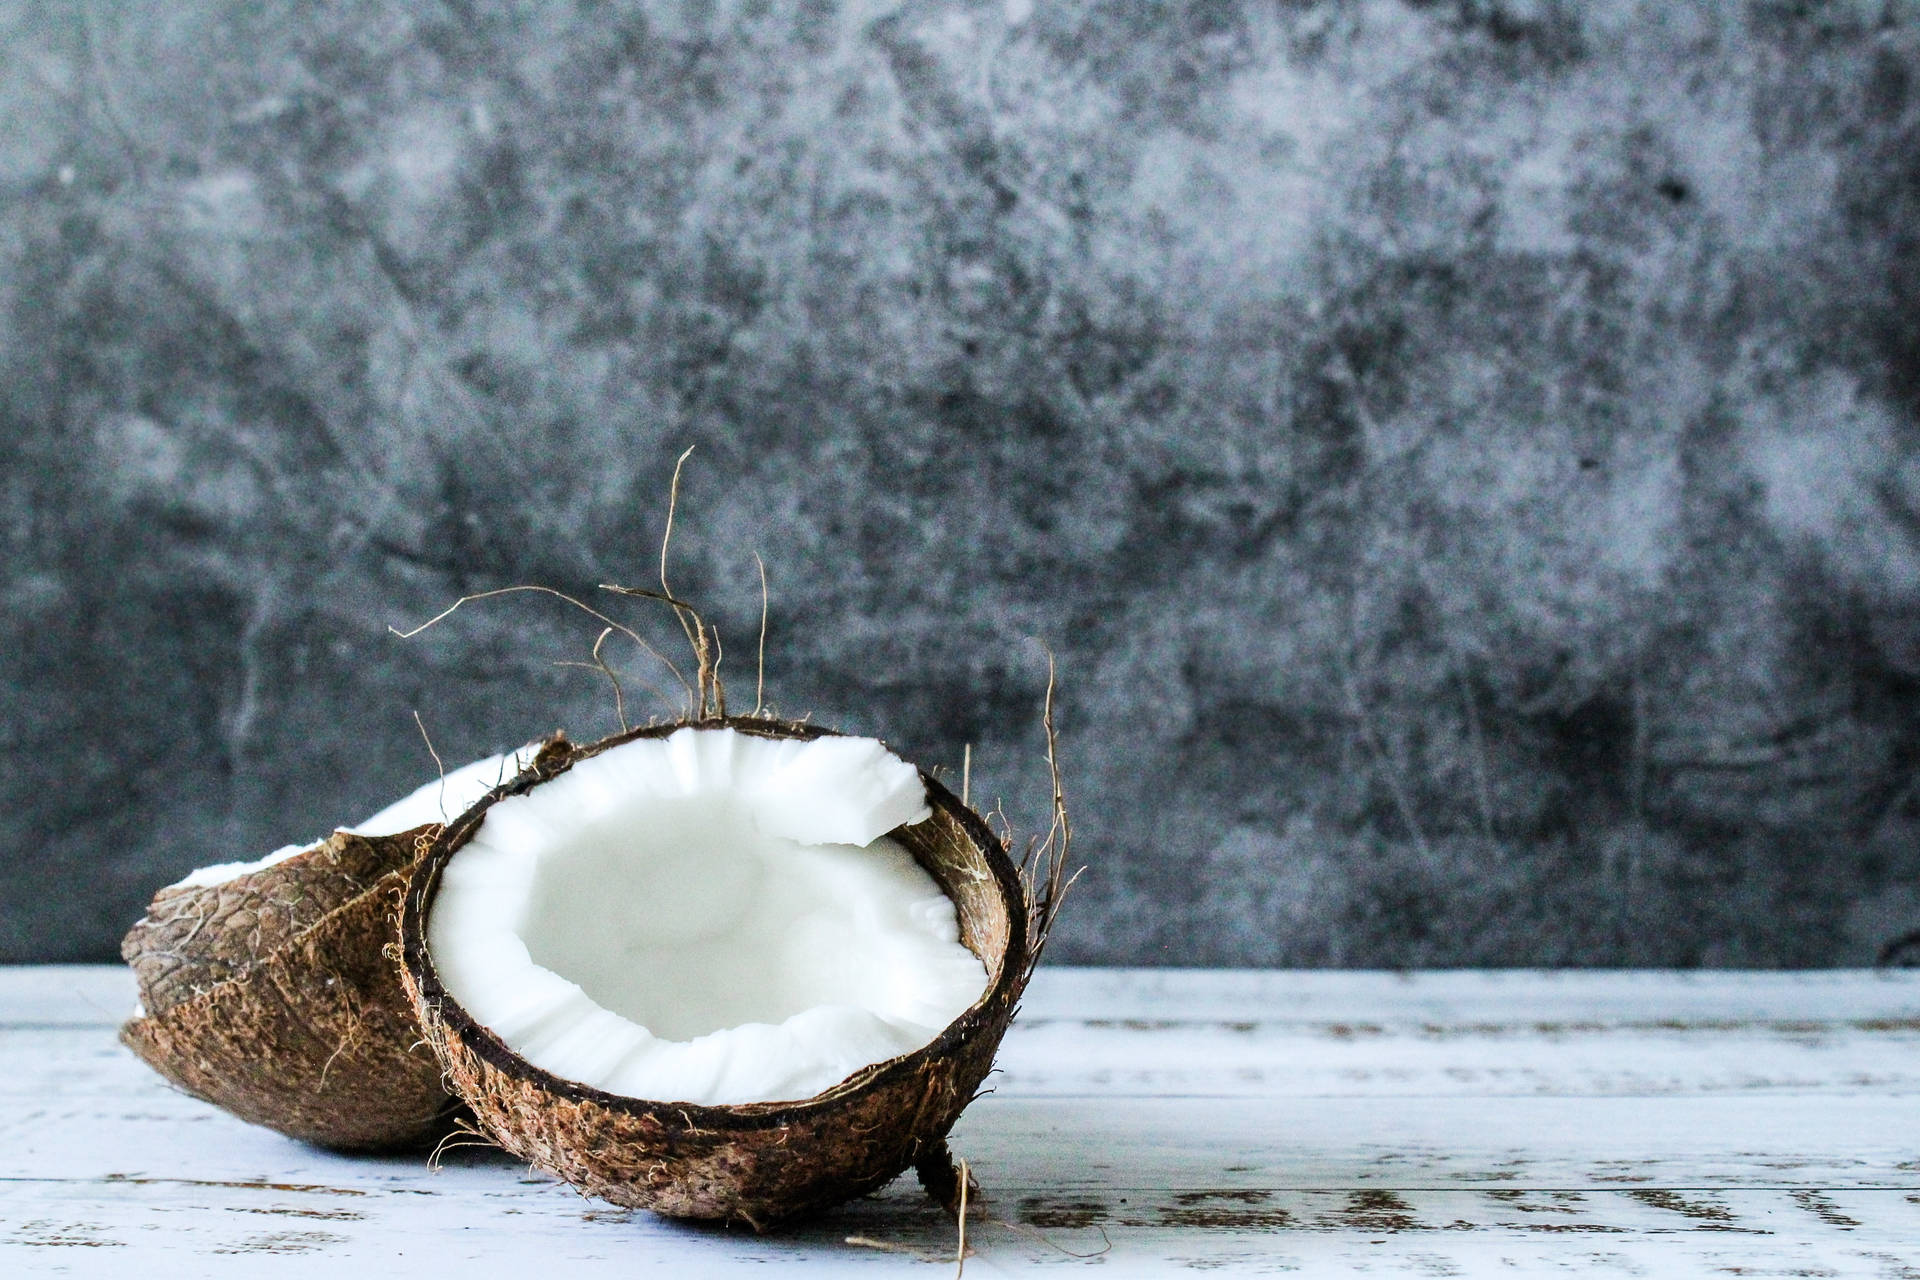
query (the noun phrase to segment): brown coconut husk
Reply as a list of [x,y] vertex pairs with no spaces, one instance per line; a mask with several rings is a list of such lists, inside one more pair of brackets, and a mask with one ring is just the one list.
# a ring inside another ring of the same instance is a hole
[[[392,955],[398,905],[407,879],[405,868],[392,871],[235,974],[179,997],[187,982],[167,981],[160,988],[173,999],[124,1024],[121,1041],[175,1086],[247,1120],[301,1140],[350,1152],[421,1146],[446,1130],[454,1105],[431,1050],[422,1043]],[[185,964],[165,973],[175,979]]]
[[[814,1098],[796,1102],[714,1106],[620,1096],[557,1077],[529,1063],[470,1015],[443,987],[427,945],[426,923],[443,872],[501,796],[523,792],[589,756],[638,738],[666,736],[688,721],[629,731],[539,765],[466,812],[439,834],[411,874],[401,919],[405,981],[423,1030],[446,1068],[448,1080],[495,1143],[591,1196],[676,1217],[743,1223],[758,1230],[876,1189],[918,1163],[936,1179],[948,1163],[944,1139],[987,1075],[1037,955],[1021,873],[983,820],[932,777],[924,775],[932,817],[892,832],[955,903],[962,940],[986,965],[989,983],[981,999],[930,1044],[912,1053],[867,1068]],[[692,722],[768,737],[815,739],[830,730],[767,718],[712,715]]]
[[[319,1145],[353,1152],[423,1146],[448,1131],[457,1108],[432,1051],[421,1039],[398,965],[398,910],[409,872],[440,826],[430,824],[390,836],[362,836],[343,831],[280,863],[217,885],[162,888],[121,946],[139,984],[141,1012],[121,1028],[121,1041],[175,1086],[246,1120]],[[537,762],[571,750],[560,734],[542,746]]]
[[135,973],[143,1009],[156,1015],[245,973],[337,909],[364,894],[383,877],[413,864],[422,830],[396,836],[364,837],[342,831],[288,860],[217,885],[163,888],[154,896],[145,916],[124,937],[120,952]]

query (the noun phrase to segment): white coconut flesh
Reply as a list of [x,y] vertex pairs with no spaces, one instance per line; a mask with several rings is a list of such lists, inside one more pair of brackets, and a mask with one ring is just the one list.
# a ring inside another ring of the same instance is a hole
[[[430,823],[444,822],[477,802],[486,792],[520,772],[538,752],[538,742],[510,753],[483,758],[446,774],[444,780],[436,778],[362,822],[336,830],[369,837],[393,835]],[[255,861],[217,864],[197,869],[170,887],[191,888],[218,885],[267,868],[317,847],[322,840],[285,846]]]
[[800,1100],[817,1095],[860,1069],[925,1046],[983,995],[988,980],[983,963],[960,943],[954,904],[888,831],[930,816],[919,773],[874,740],[839,736],[799,741],[688,727],[663,738],[637,739],[587,758],[541,786],[494,803],[475,835],[447,861],[426,927],[432,961],[446,992],[520,1057],[556,1076],[630,1098],[715,1105]]

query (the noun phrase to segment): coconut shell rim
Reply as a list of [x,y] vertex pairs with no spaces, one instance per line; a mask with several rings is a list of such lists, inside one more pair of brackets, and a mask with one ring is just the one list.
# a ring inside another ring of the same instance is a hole
[[823,726],[771,718],[735,717],[678,720],[631,729],[583,746],[563,742],[566,750],[543,754],[518,775],[490,791],[443,827],[409,873],[400,919],[402,965],[415,985],[419,1003],[491,1068],[574,1102],[588,1102],[641,1118],[650,1117],[696,1129],[751,1131],[776,1127],[836,1106],[853,1094],[919,1072],[924,1064],[949,1055],[995,1022],[997,1007],[1018,1004],[1028,946],[1025,896],[1017,869],[982,817],[925,770],[919,770],[931,808],[942,809],[955,819],[985,858],[1008,915],[1007,938],[998,971],[979,999],[927,1044],[908,1053],[865,1067],[811,1098],[737,1104],[710,1104],[641,1098],[618,1094],[559,1076],[528,1061],[477,1020],[443,987],[427,946],[426,921],[446,863],[475,835],[491,805],[557,777],[582,760],[636,740],[664,737],[683,728],[727,728],[761,737],[809,740],[846,734]]

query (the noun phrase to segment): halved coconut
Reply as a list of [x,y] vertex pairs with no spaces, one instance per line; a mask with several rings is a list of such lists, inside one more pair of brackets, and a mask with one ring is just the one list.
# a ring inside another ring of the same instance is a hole
[[406,979],[423,1027],[457,1092],[498,1144],[593,1196],[674,1216],[767,1225],[875,1189],[914,1164],[944,1158],[944,1137],[985,1077],[1026,978],[1028,920],[1017,870],[982,820],[944,788],[871,741],[779,721],[738,718],[641,729],[580,749],[485,799],[439,834],[411,877],[401,921]]
[[445,813],[456,813],[534,759],[537,744],[514,754],[484,759],[426,785],[369,819],[310,845],[285,847],[257,861],[210,865],[159,891],[121,945],[139,985],[140,1007],[121,1031],[122,1042],[173,1084],[252,1123],[333,1148],[359,1150],[401,1147],[421,1142],[439,1130],[452,1104],[431,1051],[422,1044],[395,963],[396,916],[407,873]]

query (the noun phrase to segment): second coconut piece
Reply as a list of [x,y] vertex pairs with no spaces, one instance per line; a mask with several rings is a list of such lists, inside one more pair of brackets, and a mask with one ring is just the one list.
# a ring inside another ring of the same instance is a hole
[[646,728],[550,758],[449,825],[413,872],[401,916],[406,979],[423,1027],[456,1090],[498,1144],[593,1196],[674,1216],[768,1226],[875,1189],[915,1164],[944,1161],[944,1138],[987,1074],[1030,970],[1029,917],[1019,873],[985,823],[950,792],[873,741],[774,720],[738,719]]
[[457,812],[535,758],[539,743],[510,756],[489,757],[424,786],[364,821],[306,846],[287,846],[254,862],[207,865],[160,891],[121,945],[138,983],[141,1006],[121,1030],[121,1040],[171,1083],[246,1120],[306,1141],[348,1151],[397,1149],[425,1143],[446,1129],[451,1102],[437,1062],[420,1040],[392,953],[399,902],[410,868],[447,811]]

